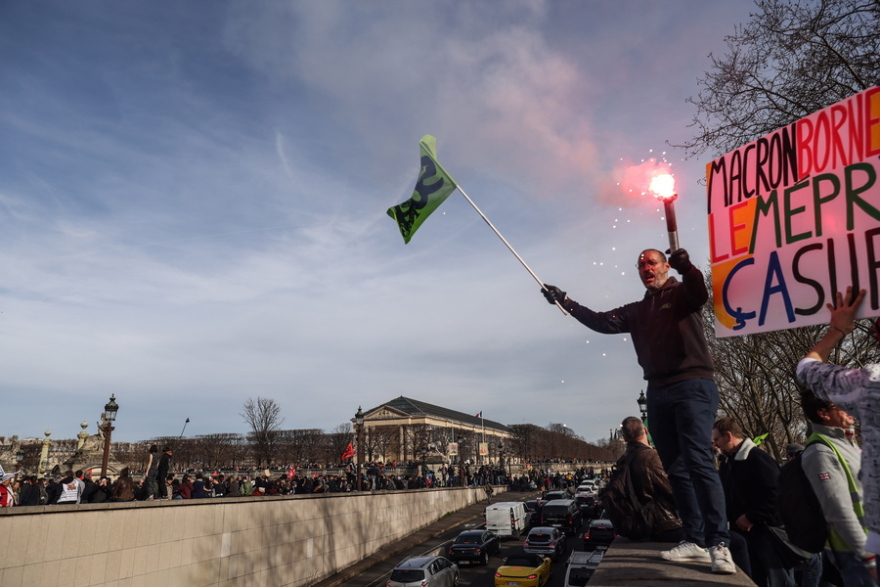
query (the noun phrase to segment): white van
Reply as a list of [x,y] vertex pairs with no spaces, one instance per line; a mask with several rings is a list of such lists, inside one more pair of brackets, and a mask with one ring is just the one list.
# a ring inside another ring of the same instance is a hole
[[524,531],[527,526],[528,515],[523,502],[500,502],[486,507],[485,515],[486,519],[486,529],[502,537],[517,537]]

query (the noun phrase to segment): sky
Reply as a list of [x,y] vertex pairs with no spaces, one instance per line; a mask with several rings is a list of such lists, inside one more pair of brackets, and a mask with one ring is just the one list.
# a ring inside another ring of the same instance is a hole
[[0,436],[74,438],[84,420],[92,434],[111,393],[120,405],[113,440],[132,441],[179,434],[187,417],[186,435],[247,431],[241,407],[248,398],[268,397],[280,404],[284,427],[333,429],[351,420],[360,405],[366,410],[402,395],[506,424],[564,424],[589,441],[605,437],[626,416],[639,414],[636,399],[645,384],[628,336],[595,334],[544,301],[539,285],[460,193],[453,193],[406,244],[386,209],[409,198],[419,172],[419,139],[434,134],[439,161],[539,278],[593,309],[608,310],[643,296],[635,265],[639,250],[669,246],[661,205],[640,190],[644,171],[668,165],[676,176],[679,239],[700,268],[709,264],[703,168],[713,154],[689,159],[677,145],[691,138],[697,81],[725,49],[724,37],[750,18],[751,1],[629,0],[475,2],[379,0],[372,2],[50,2],[0,2]]

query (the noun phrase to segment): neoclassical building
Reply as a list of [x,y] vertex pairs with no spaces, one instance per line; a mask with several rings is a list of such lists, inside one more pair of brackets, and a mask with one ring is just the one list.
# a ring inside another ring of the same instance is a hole
[[402,396],[364,411],[364,428],[363,432],[364,456],[367,461],[390,461],[405,462],[414,461],[481,464],[502,462],[512,456],[510,441],[514,432],[503,424],[482,418],[480,414],[472,415]]

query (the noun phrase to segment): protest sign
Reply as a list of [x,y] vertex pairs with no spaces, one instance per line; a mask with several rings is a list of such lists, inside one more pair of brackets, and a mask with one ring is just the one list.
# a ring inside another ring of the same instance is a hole
[[717,336],[724,337],[826,323],[828,319],[827,305],[836,291],[845,291],[848,285],[869,291],[858,317],[880,316],[880,93],[880,87],[873,87],[807,116],[719,158],[707,165],[708,222]]

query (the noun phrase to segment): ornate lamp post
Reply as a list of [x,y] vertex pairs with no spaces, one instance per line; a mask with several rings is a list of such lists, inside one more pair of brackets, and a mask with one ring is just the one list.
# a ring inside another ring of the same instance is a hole
[[362,437],[364,421],[364,415],[360,405],[359,408],[355,415],[357,442],[357,466],[356,470],[357,482],[357,490],[362,492],[362,476],[361,471],[363,459],[363,446]]
[[41,448],[40,459],[38,467],[38,474],[41,478],[46,475],[46,471],[48,467],[48,463],[49,447],[51,443],[50,437],[51,431],[47,429],[44,433],[45,438],[41,441]]
[[641,390],[637,401],[641,415],[641,419],[643,424],[646,422],[647,416],[647,400],[645,395],[644,390]]
[[102,465],[102,476],[106,478],[109,460],[109,454],[111,439],[111,433],[115,428],[111,425],[115,420],[119,407],[115,400],[115,394],[112,394],[109,402],[105,405],[102,417],[103,423],[102,428],[104,432],[104,447]]
[[16,454],[17,471],[22,471],[22,468],[25,457],[25,452],[23,448],[19,448]]

